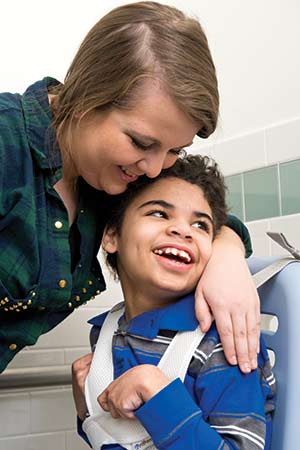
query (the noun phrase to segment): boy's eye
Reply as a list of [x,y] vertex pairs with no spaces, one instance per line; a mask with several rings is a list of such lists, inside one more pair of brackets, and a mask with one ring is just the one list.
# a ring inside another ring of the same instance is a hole
[[209,232],[210,230],[210,228],[207,222],[203,221],[197,221],[192,224],[193,227],[204,230],[204,231]]
[[147,213],[147,216],[152,216],[160,218],[167,218],[167,214],[163,211],[159,210],[153,210],[155,211],[151,211]]

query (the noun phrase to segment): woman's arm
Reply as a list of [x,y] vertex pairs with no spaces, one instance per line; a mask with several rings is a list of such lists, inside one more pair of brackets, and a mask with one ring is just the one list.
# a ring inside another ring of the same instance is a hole
[[232,364],[239,364],[241,370],[246,373],[257,367],[257,353],[259,349],[260,314],[258,295],[245,259],[245,248],[239,236],[232,230],[225,225],[214,241],[212,255],[202,275],[196,290],[196,312],[202,331],[206,332],[210,327],[212,319],[211,312],[214,316],[228,362]]

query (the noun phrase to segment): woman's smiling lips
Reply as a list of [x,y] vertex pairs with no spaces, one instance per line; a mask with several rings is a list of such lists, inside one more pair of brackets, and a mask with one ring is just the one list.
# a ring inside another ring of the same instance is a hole
[[139,175],[137,175],[129,171],[129,170],[122,166],[119,166],[119,167],[121,171],[121,177],[124,181],[128,182],[132,182],[138,179]]

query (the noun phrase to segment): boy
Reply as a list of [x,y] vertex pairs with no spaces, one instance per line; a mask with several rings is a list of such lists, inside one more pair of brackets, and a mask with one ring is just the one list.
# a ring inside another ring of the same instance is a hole
[[[168,369],[163,371],[171,343],[176,338],[197,331],[197,321],[194,315],[194,301],[192,292],[211,255],[213,241],[226,218],[225,189],[222,177],[214,163],[206,157],[188,156],[177,161],[173,167],[163,171],[157,179],[141,178],[116,200],[118,207],[112,210],[103,238],[102,245],[107,254],[107,262],[119,277],[125,300],[125,311],[118,304],[110,314],[105,313],[91,320],[93,327],[91,335],[92,344],[98,340],[86,385],[86,399],[91,416],[84,421],[83,427],[93,448],[126,449],[197,449],[201,450],[234,449],[269,449],[271,426],[270,415],[274,407],[274,380],[263,341],[258,359],[259,369],[245,375],[235,366],[230,366],[226,361],[215,324],[202,339],[198,336],[197,344],[181,379],[169,375]],[[78,414],[83,418],[79,400],[74,388]],[[111,347],[105,348],[108,334],[113,335]],[[185,352],[178,355],[172,354],[173,359],[184,359]],[[148,431],[146,436],[141,435],[141,425]],[[107,324],[114,314],[111,330]],[[107,376],[108,370],[113,370],[113,376]],[[186,345],[187,356],[190,344]],[[103,381],[107,377],[108,387]],[[107,332],[105,339],[100,336]]]

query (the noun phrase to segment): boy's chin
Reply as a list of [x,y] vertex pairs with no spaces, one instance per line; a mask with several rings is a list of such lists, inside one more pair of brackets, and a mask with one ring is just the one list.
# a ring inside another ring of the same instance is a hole
[[158,296],[161,298],[165,298],[169,303],[178,301],[179,300],[183,297],[190,294],[195,291],[196,285],[194,285],[187,287],[179,287],[181,286],[175,287],[174,285],[170,288],[158,289],[159,293]]

